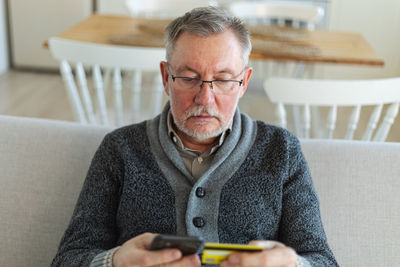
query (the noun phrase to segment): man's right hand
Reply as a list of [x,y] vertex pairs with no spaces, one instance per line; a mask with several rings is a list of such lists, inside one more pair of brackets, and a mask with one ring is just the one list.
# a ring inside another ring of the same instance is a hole
[[179,249],[166,249],[154,251],[147,250],[156,235],[157,234],[148,233],[144,233],[125,242],[113,255],[113,267],[120,267],[133,266],[137,267],[141,266],[145,267],[154,266],[177,267],[184,266],[190,266],[197,267],[201,265],[198,255],[189,255],[183,257]]

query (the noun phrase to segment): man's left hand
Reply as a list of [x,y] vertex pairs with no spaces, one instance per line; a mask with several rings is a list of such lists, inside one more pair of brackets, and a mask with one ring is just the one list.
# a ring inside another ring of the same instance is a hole
[[281,243],[274,241],[252,241],[248,244],[262,247],[265,249],[261,252],[239,253],[235,253],[229,256],[228,259],[221,263],[221,267],[257,266],[264,267],[295,267],[296,265],[297,255],[294,249],[288,247]]

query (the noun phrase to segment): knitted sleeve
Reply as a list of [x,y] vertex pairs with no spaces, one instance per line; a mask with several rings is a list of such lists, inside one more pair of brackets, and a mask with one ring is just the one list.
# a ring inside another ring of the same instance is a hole
[[113,266],[112,262],[114,253],[121,247],[118,247],[120,246],[116,247],[107,251],[105,251],[95,256],[95,257],[92,261],[89,267],[111,267]]
[[68,227],[62,239],[57,253],[53,261],[51,266],[89,266],[95,256],[113,248],[115,245],[117,237],[116,224],[115,220],[117,211],[119,194],[121,182],[123,178],[123,162],[120,151],[120,145],[113,135],[109,134],[105,138],[96,152],[92,161],[74,211]]
[[292,247],[296,248],[297,253],[301,256],[305,263],[308,261],[311,266],[338,266],[332,253],[328,245],[325,233],[323,228],[319,210],[319,202],[313,185],[309,168],[305,158],[301,150],[300,143],[296,137],[290,136],[288,143],[288,174],[287,178],[284,182],[283,188],[282,215],[279,233],[279,240]]

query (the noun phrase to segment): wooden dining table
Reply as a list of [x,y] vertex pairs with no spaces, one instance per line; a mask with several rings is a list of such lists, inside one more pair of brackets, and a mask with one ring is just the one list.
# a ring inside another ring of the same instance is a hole
[[[384,66],[384,61],[376,53],[363,36],[359,33],[322,30],[297,29],[290,27],[259,25],[255,26],[247,25],[251,35],[253,49],[249,58],[255,59],[281,61],[289,61],[311,63],[323,63],[346,64],[377,66]],[[148,18],[135,18],[124,16],[105,15],[93,14],[78,24],[57,35],[56,37],[85,42],[89,42],[101,44],[152,47],[164,47],[164,29],[171,20]]]

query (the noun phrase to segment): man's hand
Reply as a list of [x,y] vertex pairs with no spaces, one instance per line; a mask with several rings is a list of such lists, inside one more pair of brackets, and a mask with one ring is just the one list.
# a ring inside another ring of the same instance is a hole
[[229,256],[228,259],[221,263],[221,267],[257,266],[264,267],[296,267],[297,253],[291,248],[286,246],[281,243],[274,241],[252,241],[248,244],[262,247],[265,249],[261,252],[239,253],[235,253]]
[[133,238],[124,243],[114,254],[113,259],[113,267],[118,267],[133,266],[137,267],[142,266],[144,267],[153,266],[178,267],[183,266],[194,266],[192,267],[200,266],[200,258],[196,255],[191,255],[183,257],[179,249],[166,249],[155,251],[149,251],[148,249],[152,241],[156,235],[149,233],[144,234],[140,235]]

